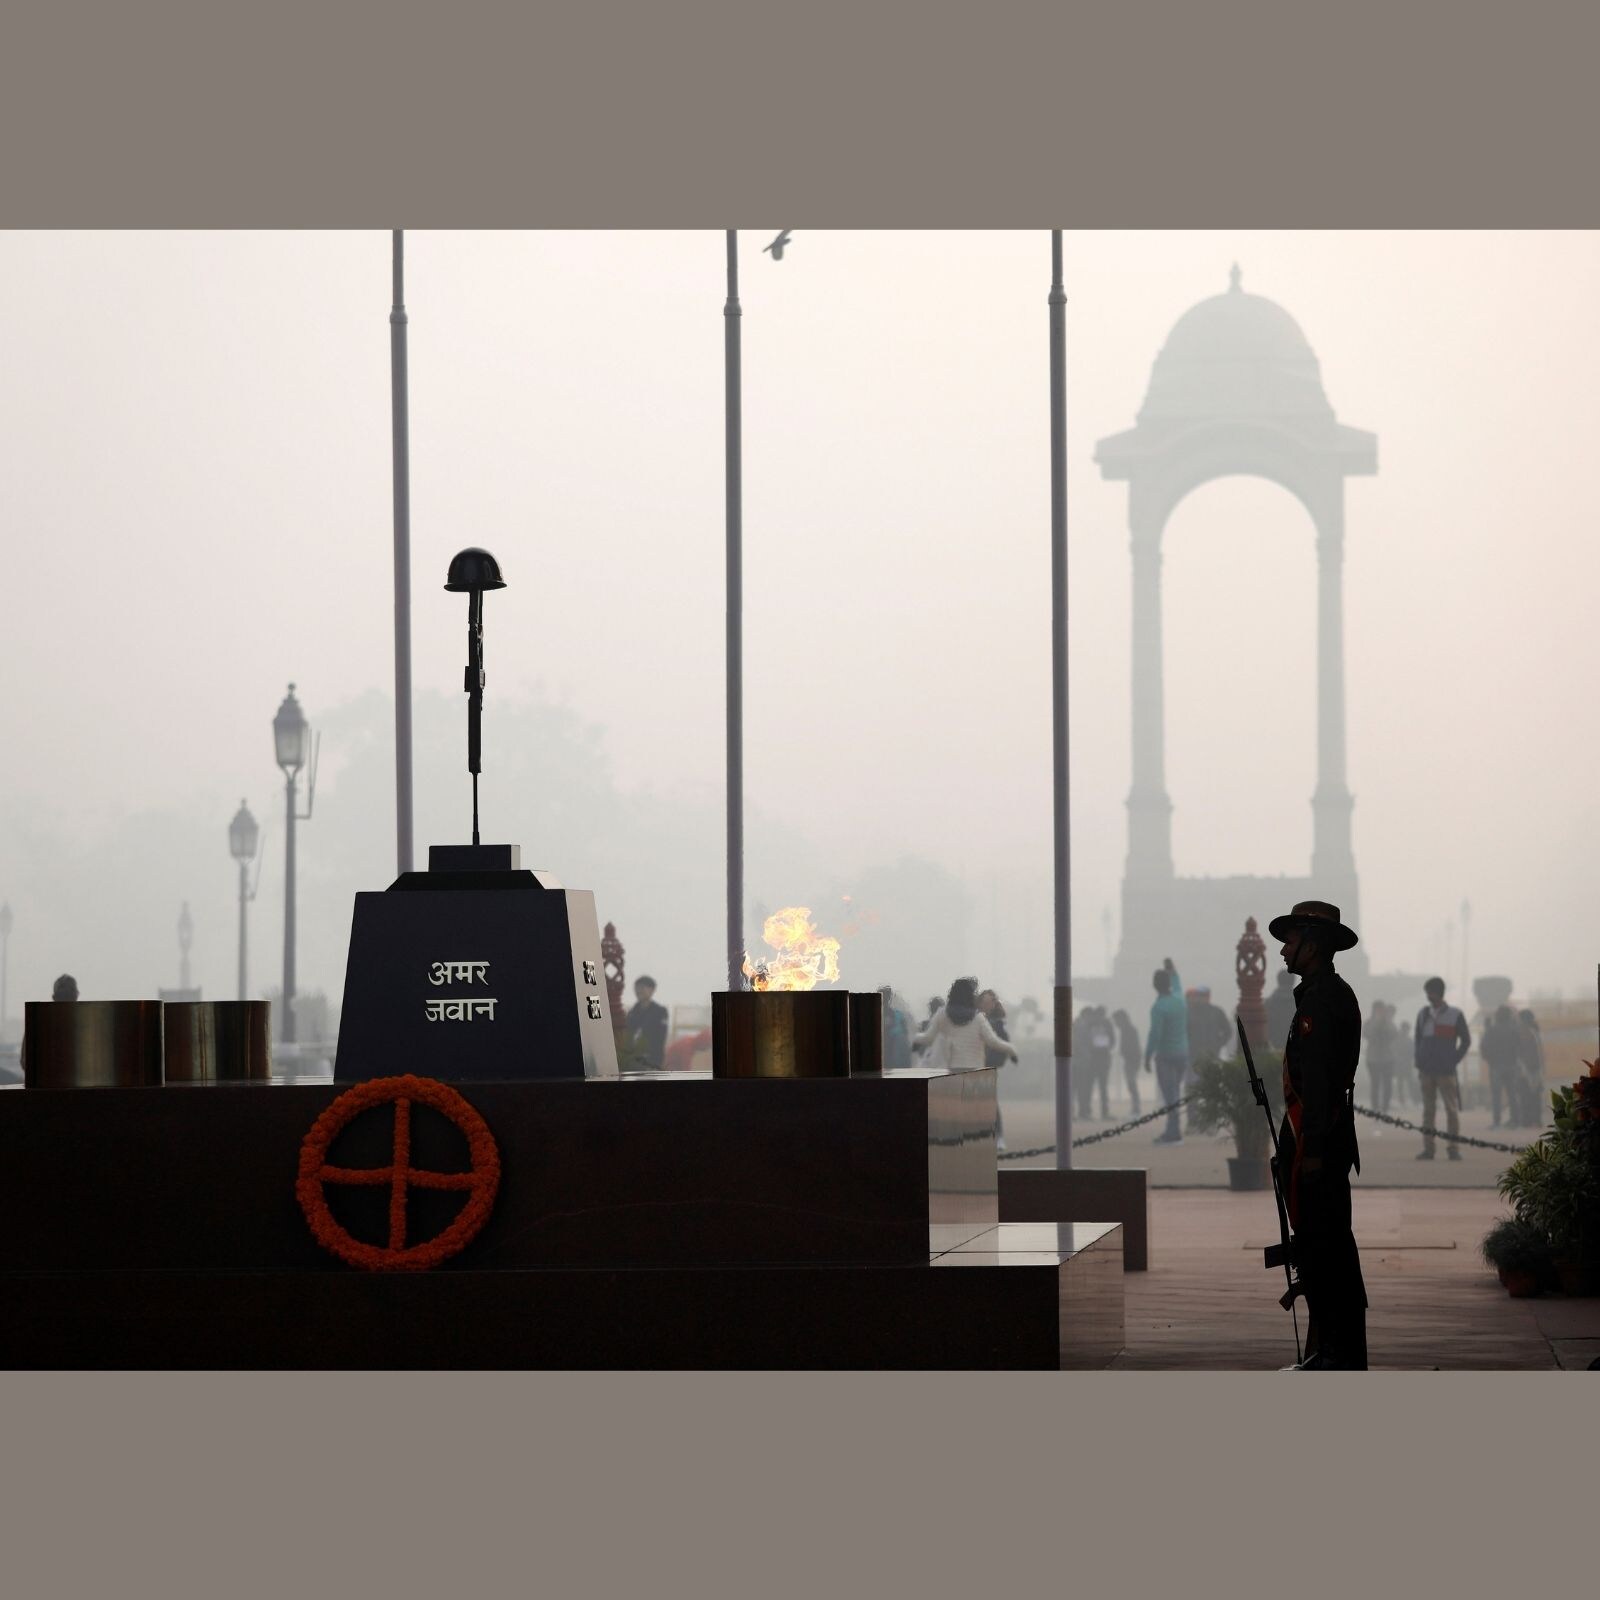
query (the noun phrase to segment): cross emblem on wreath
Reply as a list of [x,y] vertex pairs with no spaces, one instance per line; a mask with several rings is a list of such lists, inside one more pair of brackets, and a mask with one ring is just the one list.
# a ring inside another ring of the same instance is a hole
[[[484,1119],[459,1093],[440,1081],[408,1074],[372,1080],[344,1093],[323,1111],[307,1134],[300,1151],[296,1196],[318,1243],[350,1264],[372,1270],[426,1270],[462,1250],[479,1232],[492,1210],[500,1175],[498,1148]],[[466,1137],[471,1158],[469,1171],[447,1172],[414,1167],[410,1160],[412,1103],[427,1105],[455,1124]],[[357,1116],[388,1103],[395,1109],[392,1160],[385,1166],[352,1168],[329,1164],[327,1154],[335,1138]],[[389,1187],[388,1244],[380,1246],[355,1238],[333,1218],[325,1191],[326,1184]],[[448,1227],[433,1239],[409,1246],[406,1241],[407,1194],[411,1188],[467,1191],[467,1203]]]

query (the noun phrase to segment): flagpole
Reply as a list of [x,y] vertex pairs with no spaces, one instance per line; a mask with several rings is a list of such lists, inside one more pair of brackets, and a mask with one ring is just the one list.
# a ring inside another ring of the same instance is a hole
[[1052,282],[1049,298],[1051,422],[1051,532],[1054,879],[1054,1031],[1056,1168],[1072,1168],[1072,999],[1068,622],[1068,590],[1065,431],[1065,297],[1063,285],[1062,230],[1052,230]]
[[738,297],[737,230],[726,230],[727,296],[724,309],[725,344],[726,702],[726,769],[727,987],[730,993],[744,988],[742,734],[742,479],[740,303]]
[[410,611],[409,495],[407,320],[404,302],[404,230],[392,230],[393,302],[390,317],[391,336],[395,683],[395,717],[397,864],[400,874],[413,870],[413,786]]

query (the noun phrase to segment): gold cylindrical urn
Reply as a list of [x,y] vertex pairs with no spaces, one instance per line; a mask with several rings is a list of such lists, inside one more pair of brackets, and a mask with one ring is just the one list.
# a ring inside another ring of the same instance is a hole
[[270,1081],[271,1073],[270,1030],[270,1002],[259,1001],[169,1002],[164,1007],[164,1079],[167,1084]]
[[54,1001],[26,1003],[23,1051],[24,1081],[28,1088],[69,1088],[155,1086],[163,1083],[162,1003],[155,1000],[128,1001]]

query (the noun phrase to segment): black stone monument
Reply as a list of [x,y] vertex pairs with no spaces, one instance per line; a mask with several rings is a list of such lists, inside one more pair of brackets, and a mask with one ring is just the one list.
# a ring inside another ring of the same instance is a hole
[[506,587],[493,555],[476,547],[460,551],[451,563],[445,589],[469,595],[468,660],[463,684],[468,697],[468,765],[473,791],[472,843],[430,847],[428,872],[403,872],[387,892],[356,895],[335,1074],[337,1080],[356,1081],[408,1072],[449,1081],[497,1081],[616,1076],[618,1067],[602,972],[598,926],[591,893],[564,889],[551,876],[521,869],[519,846],[480,843],[478,816],[483,672],[483,593]]

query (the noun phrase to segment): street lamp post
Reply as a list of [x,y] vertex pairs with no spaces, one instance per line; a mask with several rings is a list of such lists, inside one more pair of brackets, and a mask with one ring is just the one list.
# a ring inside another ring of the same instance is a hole
[[413,785],[412,760],[409,473],[407,314],[404,301],[404,230],[392,230],[391,386],[394,553],[397,860],[399,873],[411,872],[413,864]]
[[1054,901],[1054,1017],[1055,1161],[1058,1169],[1070,1169],[1072,1162],[1071,1042],[1072,1002],[1068,604],[1068,565],[1066,484],[1065,305],[1061,230],[1052,230],[1052,281],[1049,296],[1052,645]]
[[[290,682],[289,690],[273,721],[276,759],[286,778],[286,870],[281,1041],[292,1044],[296,1039],[293,1005],[295,994],[295,879],[296,872],[295,821],[310,819],[313,802],[317,747]],[[297,814],[297,780],[300,770],[308,765],[308,808],[302,819]]]
[[248,997],[247,970],[247,905],[254,897],[255,890],[249,886],[248,864],[255,858],[260,834],[259,825],[249,810],[245,801],[241,798],[241,806],[229,826],[230,853],[238,865],[239,924],[238,945],[238,999],[242,1001]]
[[726,639],[725,643],[726,723],[727,986],[730,992],[744,989],[742,725],[742,469],[740,336],[741,310],[738,293],[737,230],[726,230],[727,284],[725,307],[725,431]]

